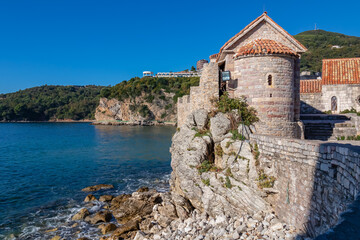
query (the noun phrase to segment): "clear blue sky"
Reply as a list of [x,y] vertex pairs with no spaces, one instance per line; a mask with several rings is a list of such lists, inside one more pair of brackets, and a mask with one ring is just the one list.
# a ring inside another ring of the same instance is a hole
[[146,0],[142,1],[100,0],[0,0],[0,94],[45,84],[68,85],[114,85],[135,76],[141,76],[143,70],[160,71],[176,71],[190,68],[199,59],[207,59],[210,54],[217,53],[220,47],[231,37],[266,10],[271,18],[291,34],[313,29],[315,22],[320,29],[356,36],[360,36],[359,1],[278,1],[274,0],[232,1],[196,1]]

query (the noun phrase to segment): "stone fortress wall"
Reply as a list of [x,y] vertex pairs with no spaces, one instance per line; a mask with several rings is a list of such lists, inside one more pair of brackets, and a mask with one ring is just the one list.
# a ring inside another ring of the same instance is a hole
[[315,236],[325,232],[331,227],[338,223],[341,214],[346,210],[348,205],[354,201],[360,190],[360,146],[345,144],[327,142],[292,139],[261,135],[251,135],[251,141],[258,144],[260,155],[260,166],[266,169],[272,169],[272,173],[276,178],[274,188],[279,193],[268,199],[275,208],[276,213],[280,219],[294,225],[311,236]]
[[[301,138],[301,130],[298,124],[300,110],[299,107],[299,90],[300,82],[299,78],[298,59],[287,55],[262,55],[258,56],[244,57],[238,59],[234,62],[235,66],[232,76],[237,82],[237,87],[234,91],[233,95],[238,98],[244,95],[251,106],[255,107],[258,113],[259,118],[261,122],[258,125],[258,129],[261,133],[266,134],[296,138]],[[269,77],[271,78],[271,83],[267,82]]]
[[[360,104],[359,100],[360,94],[360,84],[340,84],[338,85],[322,85],[322,92],[318,93],[301,93],[301,113],[306,114],[310,114],[322,112],[331,110],[331,99],[334,95],[337,99],[337,111],[334,113],[339,113],[344,110],[353,108],[360,112]],[[307,80],[301,80],[304,81],[309,81]]]
[[219,98],[219,69],[217,63],[210,63],[203,66],[202,74],[200,80],[199,86],[194,86],[190,88],[190,95],[186,95],[178,99],[177,108],[177,123],[180,127],[185,121],[187,116],[191,114],[194,110],[201,109],[212,110],[213,106],[211,100]]
[[[339,99],[338,106],[338,111],[348,109],[357,104],[359,109],[356,94],[360,93],[360,86],[355,84],[351,85],[333,85],[323,86],[323,92],[306,93],[300,94],[299,58],[280,55],[274,56],[270,54],[257,56],[233,58],[234,54],[239,48],[253,39],[264,37],[274,40],[289,46],[291,41],[274,30],[271,21],[265,21],[253,28],[239,41],[234,43],[233,47],[210,57],[211,62],[205,66],[200,81],[199,87],[191,87],[190,94],[178,99],[178,126],[183,125],[188,115],[193,112],[200,109],[211,110],[213,106],[210,99],[219,98],[219,69],[231,71],[231,78],[236,81],[235,87],[228,92],[231,97],[247,96],[250,106],[256,107],[261,123],[256,124],[257,134],[250,135],[253,144],[257,143],[260,153],[259,165],[268,174],[276,178],[274,189],[270,189],[267,199],[274,207],[277,215],[284,221],[295,226],[311,236],[319,235],[338,223],[340,216],[355,199],[360,189],[360,146],[340,143],[303,140],[298,139],[303,132],[301,124],[297,123],[301,112],[316,113],[315,108],[322,111],[330,110],[331,97],[335,96]],[[267,78],[270,73],[273,78],[273,86],[268,86]],[[358,126],[360,121],[357,117],[352,117],[354,125]],[[343,102],[344,96],[351,94],[351,101]],[[300,110],[300,97],[302,102]]]

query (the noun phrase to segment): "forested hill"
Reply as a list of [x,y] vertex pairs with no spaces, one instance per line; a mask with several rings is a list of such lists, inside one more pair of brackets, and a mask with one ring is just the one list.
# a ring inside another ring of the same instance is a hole
[[0,94],[0,121],[44,121],[58,119],[71,119],[75,120],[86,119],[93,119],[96,106],[98,105],[100,92],[103,87],[90,85],[88,86],[58,86],[47,85],[43,86],[31,88],[8,94]]
[[322,66],[322,59],[333,58],[343,58],[360,57],[360,37],[350,36],[338,33],[323,31],[325,30],[313,30],[300,33],[294,36],[297,40],[301,42],[304,46],[308,48],[308,51],[302,55],[301,60],[301,71],[305,70],[309,70],[315,72],[321,72]]
[[165,92],[174,94],[173,100],[176,102],[178,97],[189,94],[191,86],[198,86],[199,82],[199,77],[171,77],[167,78],[161,77],[160,78],[154,77],[144,77],[142,78],[136,77],[131,79],[128,81],[123,81],[116,85],[112,87],[108,87],[104,88],[101,93],[101,97],[111,98],[115,98],[121,101],[130,98],[134,98],[143,94],[147,95],[145,100],[151,102],[155,95],[162,96]]
[[195,86],[199,84],[199,77],[183,78],[160,78],[150,77],[140,78],[136,77],[127,81],[123,81],[112,87],[92,86],[94,85],[82,86],[56,86],[48,85],[21,90],[17,92],[5,94],[0,94],[0,121],[42,121],[68,119],[76,120],[89,119],[94,119],[95,112],[96,108],[99,104],[100,97],[105,97],[109,99],[115,98],[121,102],[127,99],[132,102],[131,109],[132,112],[137,112],[144,116],[151,114],[146,105],[162,102],[164,107],[162,116],[165,118],[168,114],[174,113],[176,104],[177,98],[186,94],[189,94],[190,86]]
[[[96,116],[96,120],[101,121],[108,119],[120,119],[124,121],[141,121],[145,119],[147,120],[168,121],[176,121],[176,105],[178,98],[184,95],[188,95],[190,91],[190,86],[199,86],[199,77],[172,77],[168,78],[158,77],[145,77],[141,78],[135,77],[128,81],[124,81],[112,87],[106,87],[101,92],[101,97],[107,98],[107,100],[102,99],[95,115]],[[113,99],[112,101],[105,103],[109,99]]]

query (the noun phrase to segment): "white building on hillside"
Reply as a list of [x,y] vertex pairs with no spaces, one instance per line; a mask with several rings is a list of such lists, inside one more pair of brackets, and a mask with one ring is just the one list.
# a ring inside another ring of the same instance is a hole
[[154,74],[152,71],[143,71],[143,77],[152,77]]

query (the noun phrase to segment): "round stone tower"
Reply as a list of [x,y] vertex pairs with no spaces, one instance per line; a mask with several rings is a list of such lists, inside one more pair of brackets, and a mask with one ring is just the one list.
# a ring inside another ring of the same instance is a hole
[[299,117],[299,91],[300,81],[297,75],[299,64],[299,58],[298,54],[288,47],[276,41],[267,39],[257,39],[240,47],[234,56],[234,70],[232,78],[237,82],[234,89],[228,88],[229,91],[233,91],[235,97],[245,96],[249,104],[256,109],[260,120],[257,126],[258,132],[262,134],[288,137],[293,138],[299,138],[301,131],[298,123]]
[[198,60],[196,66],[197,71],[201,71],[203,69],[204,65],[208,63],[208,60],[204,59],[200,59],[202,60]]

